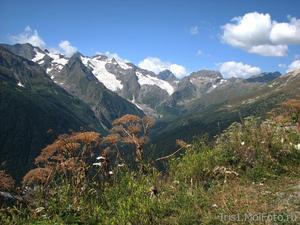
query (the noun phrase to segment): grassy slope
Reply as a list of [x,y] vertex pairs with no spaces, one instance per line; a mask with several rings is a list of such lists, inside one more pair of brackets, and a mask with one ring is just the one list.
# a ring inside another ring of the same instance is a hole
[[[37,191],[34,196],[34,200],[30,206],[19,211],[14,209],[1,211],[0,216],[4,224],[16,223],[21,224],[143,224],[229,224],[274,224],[272,223],[294,225],[299,224],[299,216],[297,221],[293,221],[299,213],[300,178],[299,174],[300,170],[299,164],[300,154],[299,150],[295,149],[293,145],[300,142],[299,133],[270,121],[261,122],[253,118],[249,118],[242,124],[234,124],[219,137],[218,141],[210,144],[204,139],[197,139],[186,149],[186,153],[170,161],[169,174],[165,176],[153,169],[149,169],[147,174],[142,174],[123,168],[115,168],[113,177],[104,182],[94,180],[84,184],[85,188],[78,192],[68,183],[53,183],[50,187],[52,191],[48,193],[46,200]],[[221,215],[241,215],[241,219],[246,219],[245,214],[261,214],[274,215],[272,221],[247,219],[244,221],[237,221],[233,218],[222,219]],[[159,192],[156,197],[150,197],[149,188],[155,184]],[[37,212],[37,207],[44,207]]]

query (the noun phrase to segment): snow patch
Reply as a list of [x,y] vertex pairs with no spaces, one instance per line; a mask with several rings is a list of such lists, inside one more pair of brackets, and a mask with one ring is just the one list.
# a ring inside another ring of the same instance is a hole
[[119,61],[118,62],[119,66],[123,69],[126,70],[131,69],[133,68],[126,63]]
[[135,100],[135,96],[133,94],[133,98],[131,102],[138,108],[141,110],[144,110],[141,108],[142,107],[138,105]]
[[51,66],[46,69],[46,71],[49,75],[53,70],[56,71],[60,72],[64,66],[68,63],[68,59],[66,58],[65,58],[59,54],[55,53],[50,53],[52,52],[48,53],[48,55],[51,59],[52,57]]
[[169,95],[173,94],[174,92],[174,88],[167,82],[156,77],[151,76],[147,74],[148,75],[143,75],[142,73],[138,72],[136,72],[137,78],[138,76],[138,81],[140,85],[155,85],[162,89],[167,91]]
[[108,63],[108,60],[106,59],[101,59],[101,56],[96,56],[98,57],[91,58],[85,57],[81,57],[81,61],[82,61],[84,65],[91,68],[93,73],[98,80],[102,83],[103,83],[105,87],[113,91],[116,91],[123,88],[123,86],[120,80],[117,79],[115,75],[107,71],[105,67],[106,63]]
[[24,87],[24,85],[19,81],[17,85],[20,87]]
[[33,59],[32,60],[33,62],[37,62],[43,59],[45,55],[44,53],[39,52],[39,51],[36,47],[34,50],[36,54],[35,55]]

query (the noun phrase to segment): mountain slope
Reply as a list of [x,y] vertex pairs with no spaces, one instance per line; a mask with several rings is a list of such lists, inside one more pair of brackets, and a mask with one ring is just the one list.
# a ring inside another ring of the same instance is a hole
[[59,134],[69,132],[69,130],[96,130],[104,134],[104,129],[98,121],[91,109],[84,103],[77,98],[72,96],[53,82],[40,66],[33,62],[21,57],[15,55],[4,48],[0,47],[0,147],[0,160],[2,169],[6,169],[15,177],[20,177],[32,166],[33,160],[39,153],[39,150],[47,144],[52,142],[55,137]]
[[[80,55],[80,58],[83,63],[104,87],[124,98],[130,102],[134,102],[139,108],[145,108],[150,107],[153,109],[161,102],[166,100],[174,91],[174,82],[162,79],[151,71],[144,70],[131,63],[128,63],[120,59],[116,60],[115,58],[104,55],[96,55],[91,57]],[[57,76],[69,61],[69,58],[65,57],[64,55],[46,50],[42,50],[29,44],[18,44],[14,45],[0,44],[4,47],[8,49],[12,52],[35,62],[42,66],[51,78],[55,81]],[[148,96],[152,96],[150,101]],[[155,97],[155,101],[152,101],[153,97]]]
[[262,73],[258,75],[251,76],[251,77],[246,80],[249,82],[266,82],[264,83],[272,81],[281,76],[281,73],[279,72],[272,72],[270,73]]
[[171,119],[159,120],[157,129],[153,133],[153,142],[159,150],[158,154],[161,154],[161,149],[172,149],[174,146],[174,140],[183,138],[189,140],[195,136],[208,133],[211,137],[220,132],[235,121],[240,121],[242,117],[252,115],[261,116],[265,116],[265,113],[278,106],[284,100],[293,98],[300,99],[300,70],[298,70],[279,77],[271,82],[267,83],[255,82],[249,82],[245,80],[237,79],[227,81],[226,83],[216,88],[211,92],[184,105],[184,109],[181,110],[181,115]]
[[55,81],[59,84],[66,90],[73,95],[76,96],[85,102],[90,105],[98,119],[107,127],[110,128],[112,121],[126,114],[133,114],[141,116],[143,115],[143,112],[134,105],[123,98],[119,96],[115,93],[107,89],[94,75],[91,70],[82,63],[79,54],[75,54],[70,58],[68,62],[59,73],[57,73],[55,77]]
[[[116,79],[115,75],[108,72],[105,66],[109,64],[120,66],[114,59],[109,59],[105,56],[101,56],[92,58],[83,57],[80,53],[76,53],[73,57],[69,58],[57,53],[46,50],[42,50],[29,44],[20,45],[19,43],[15,45],[3,45],[4,47],[13,51],[13,52],[39,64],[47,73],[52,80],[67,91],[87,103],[93,110],[100,121],[105,127],[110,128],[113,120],[125,114],[133,114],[141,116],[143,112],[133,104],[116,94],[120,87],[122,87],[121,81]],[[126,64],[121,64],[122,68],[125,68]]]

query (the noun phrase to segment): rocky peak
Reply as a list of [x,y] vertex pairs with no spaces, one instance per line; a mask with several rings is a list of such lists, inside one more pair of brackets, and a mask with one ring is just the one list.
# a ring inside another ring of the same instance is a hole
[[188,77],[193,78],[208,78],[217,79],[221,79],[223,78],[222,74],[218,71],[206,70],[198,70],[200,71],[194,72]]
[[252,76],[246,80],[249,82],[268,82],[274,80],[282,75],[281,74],[281,73],[277,71],[275,72],[267,72]]
[[163,71],[162,71],[158,74],[158,78],[159,78],[166,81],[172,82],[176,80],[178,80],[174,74],[169,70],[168,69]]

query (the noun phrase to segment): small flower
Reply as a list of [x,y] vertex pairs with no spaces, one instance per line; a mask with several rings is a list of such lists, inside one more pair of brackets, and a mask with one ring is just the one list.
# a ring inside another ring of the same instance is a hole
[[113,175],[113,171],[109,171],[109,175]]
[[43,207],[39,207],[35,209],[35,212],[38,213],[42,212],[45,208]]
[[96,158],[98,159],[96,160],[105,160],[106,158],[102,156],[100,156]]
[[116,166],[121,167],[125,166],[125,164],[119,164]]
[[101,162],[97,163],[93,163],[93,166],[97,166],[101,167],[102,166]]
[[212,207],[213,208],[217,208],[218,207],[217,204],[213,204]]
[[300,150],[300,143],[296,144],[298,145],[294,145],[294,146],[296,150]]
[[244,146],[245,144],[244,140],[242,143],[241,141],[241,145]]

